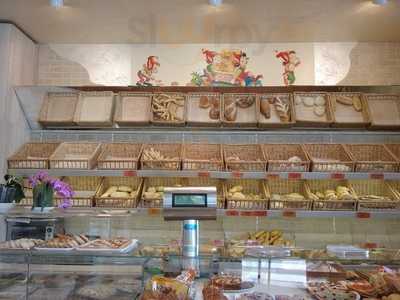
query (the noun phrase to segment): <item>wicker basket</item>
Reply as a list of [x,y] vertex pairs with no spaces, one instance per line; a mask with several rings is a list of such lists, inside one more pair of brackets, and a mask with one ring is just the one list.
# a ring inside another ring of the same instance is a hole
[[265,172],[267,163],[261,146],[257,144],[241,145],[223,145],[224,154],[224,158],[226,165],[227,171],[254,171]]
[[[400,144],[385,144],[386,147],[396,159],[398,163],[399,162],[400,164]],[[400,172],[400,167],[399,170]]]
[[[137,207],[138,201],[142,191],[143,183],[143,179],[136,177],[105,177],[102,181],[95,197],[95,207],[120,208],[133,208]],[[116,198],[110,197],[104,198],[100,197],[106,192],[108,188],[113,186],[126,186],[131,188],[136,191],[136,196],[127,198]]]
[[[329,94],[331,108],[332,110],[333,127],[342,128],[363,128],[369,126],[370,122],[369,112],[367,102],[364,97],[362,93],[349,93],[341,92],[339,93],[333,93]],[[359,112],[356,111],[353,105],[343,105],[337,103],[336,98],[342,96],[351,98],[358,97],[360,100],[363,109]]]
[[[141,169],[145,170],[146,169],[171,170],[179,170],[181,166],[182,146],[179,144],[146,144],[143,146],[143,150],[140,162],[141,162]],[[150,151],[151,149],[160,152],[162,156],[167,157],[167,158],[160,160],[149,160],[145,158],[146,151]]]
[[111,143],[109,144],[103,144],[101,152],[98,159],[98,169],[132,169],[136,170],[139,166],[139,159],[141,154],[142,148],[142,144],[118,143]]
[[[158,93],[152,95],[151,119],[151,122],[156,125],[175,126],[183,126],[185,125],[186,117],[187,95],[182,93]],[[157,117],[153,107],[154,105],[155,97],[159,97],[160,95],[175,96],[180,96],[184,97],[184,103],[183,107],[179,107],[177,111],[177,114],[179,118],[178,120],[165,120]]]
[[142,125],[146,125],[150,123],[151,113],[151,93],[124,92],[120,92],[116,100],[116,107],[114,117],[114,122],[121,127],[125,127]]
[[99,143],[81,142],[77,143],[63,143],[58,147],[54,153],[50,158],[50,168],[55,169],[91,169],[95,167],[97,160],[98,155],[100,154],[101,146]]
[[[327,93],[317,92],[295,92],[294,95],[295,112],[296,120],[296,126],[305,127],[329,127],[333,121],[332,116],[332,112],[329,99],[329,95]],[[318,116],[314,113],[315,105],[308,107],[302,104],[297,105],[296,103],[299,101],[297,97],[316,97],[321,95],[325,100],[325,111],[324,118]]]
[[100,92],[96,91],[92,91],[90,92],[80,92],[79,96],[79,100],[77,106],[74,118],[74,122],[82,127],[96,128],[94,127],[111,127],[113,124],[114,100],[114,96],[113,92],[109,91]]
[[[266,94],[262,94],[258,95],[258,105],[257,114],[258,126],[262,128],[288,128],[293,126],[296,120],[295,113],[293,98],[292,94],[286,93],[270,93]],[[286,122],[281,120],[279,116],[276,111],[274,104],[270,104],[271,110],[271,116],[268,120],[261,112],[261,102],[265,99],[274,99],[275,97],[279,97],[287,99],[289,107],[289,121]]]
[[40,111],[39,122],[42,126],[47,127],[61,127],[74,126],[74,117],[78,101],[79,94],[75,92],[60,92],[56,93],[52,92],[46,94]]
[[143,191],[141,195],[141,199],[140,204],[141,207],[150,208],[161,208],[163,205],[163,199],[161,194],[160,197],[146,198],[144,194],[148,189],[150,187],[158,187],[160,191],[165,187],[183,187],[185,184],[185,179],[181,178],[167,177],[150,177],[144,179],[143,187]]
[[217,188],[217,206],[220,210],[225,208],[225,193],[223,181],[218,179],[207,178],[203,178],[199,177],[200,178],[187,178],[184,183],[185,186],[190,187],[207,187],[212,186]]
[[354,163],[352,157],[343,145],[339,144],[304,144],[303,147],[307,155],[311,162],[311,172],[353,172],[354,168]]
[[372,172],[376,171],[383,172],[393,172],[397,171],[398,163],[393,155],[384,145],[376,144],[349,144],[345,146],[355,161],[355,172]]
[[[268,172],[308,172],[310,168],[310,162],[304,150],[301,145],[297,144],[266,144],[262,146],[265,157],[268,162]],[[290,162],[289,159],[294,157],[298,157],[302,161]]]
[[[357,207],[357,203],[356,199],[352,200],[333,200],[322,199],[318,200],[313,200],[313,210],[320,211],[330,211],[334,210],[347,211],[354,211]],[[307,196],[311,200],[310,193],[316,194],[317,191],[322,193],[328,190],[332,190],[336,191],[337,186],[344,186],[350,188],[349,184],[347,180],[309,180],[305,183]],[[355,198],[356,196],[351,188],[350,192]]]
[[[284,209],[297,210],[310,210],[312,206],[312,201],[308,199],[305,187],[305,182],[302,180],[284,180],[279,179],[275,180],[269,180],[267,183],[267,190],[269,193],[269,208],[272,210],[280,210]],[[298,193],[306,198],[303,200],[293,200],[283,196],[291,193]],[[280,195],[280,200],[272,199],[274,194]]]
[[[223,94],[223,103],[222,108],[223,106],[222,115],[223,125],[227,127],[256,127],[257,125],[258,100],[256,94],[250,94],[240,93],[232,94],[226,93],[228,94]],[[232,98],[234,102],[243,97],[254,97],[254,103],[250,107],[246,108],[241,108],[236,104],[237,114],[235,120],[231,120],[227,119],[226,115],[226,105],[230,103]]]
[[368,111],[371,121],[370,129],[400,129],[400,95],[390,94],[365,94],[365,98],[368,104]]
[[399,199],[400,199],[400,181],[398,180],[392,180],[394,181],[390,180],[392,181],[386,181],[386,182],[393,190],[396,194]]
[[[357,196],[358,200],[358,210],[376,210],[399,209],[400,207],[400,199],[396,193],[389,184],[384,181],[380,180],[375,180],[372,179],[368,180],[349,180],[350,187]],[[368,195],[373,195],[386,197],[391,200],[381,200],[377,201],[365,200],[359,199],[363,196],[367,196]]]
[[[213,127],[220,126],[221,122],[222,113],[222,104],[221,95],[218,93],[189,93],[187,103],[187,123],[188,125],[204,127]],[[204,96],[209,98],[207,99],[213,98],[217,100],[219,112],[219,118],[215,119],[210,119],[210,112],[212,108],[211,104],[208,108],[203,108],[199,107],[200,98]]]
[[219,171],[223,171],[224,167],[222,146],[218,144],[184,144],[183,147],[182,170],[198,170]]
[[21,146],[19,150],[8,159],[8,169],[49,169],[49,159],[59,145],[59,143],[28,143]]
[[[227,180],[225,183],[225,193],[227,209],[232,209],[255,210],[263,210],[268,208],[268,194],[264,183],[262,180],[240,179],[236,179],[234,180]],[[242,193],[245,195],[252,194],[261,196],[261,200],[255,200],[248,198],[243,200],[239,200],[233,199],[229,194],[229,190],[233,187],[239,185],[243,187]]]
[[[71,200],[72,204],[72,207],[93,207],[93,200],[97,193],[99,188],[102,181],[102,177],[94,176],[72,176],[70,177],[65,177],[61,180],[70,185],[70,186],[74,192],[74,196]],[[58,206],[62,200],[58,197],[56,197],[56,202]]]

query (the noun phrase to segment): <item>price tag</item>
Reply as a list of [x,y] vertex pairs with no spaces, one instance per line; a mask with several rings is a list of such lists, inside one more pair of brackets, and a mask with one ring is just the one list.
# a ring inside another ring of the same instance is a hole
[[357,212],[356,215],[357,218],[362,219],[367,219],[371,218],[371,214],[368,212]]
[[282,214],[283,217],[290,218],[296,218],[296,211],[292,211],[286,210],[288,211],[283,211]]
[[219,247],[223,247],[224,245],[224,240],[214,240],[213,242],[214,246]]
[[288,173],[288,179],[301,179],[302,175],[301,173]]
[[198,177],[207,178],[211,177],[210,176],[210,172],[206,171],[202,171],[198,172]]
[[135,177],[137,176],[137,172],[135,171],[129,170],[127,170],[123,172],[123,176],[126,177]]
[[231,174],[232,178],[241,178],[243,177],[243,173],[238,171],[233,172]]
[[280,178],[280,175],[276,173],[267,173],[266,175],[266,179],[269,180],[276,180]]
[[241,215],[239,213],[239,211],[235,210],[227,210],[225,213],[226,216],[237,216]]
[[240,215],[243,216],[260,217],[266,217],[267,215],[267,211],[242,211],[241,210]]
[[371,173],[370,175],[369,173],[369,178],[372,179],[380,179],[380,180],[384,179],[384,174],[382,173]]
[[345,179],[345,174],[343,173],[332,173],[330,177],[332,178],[330,179],[337,180],[341,180]]
[[159,208],[149,208],[148,211],[148,215],[154,216],[158,216],[161,215],[161,209]]

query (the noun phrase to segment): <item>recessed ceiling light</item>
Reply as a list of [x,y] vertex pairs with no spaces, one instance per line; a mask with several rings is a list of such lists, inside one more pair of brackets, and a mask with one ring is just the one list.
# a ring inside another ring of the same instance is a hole
[[51,7],[52,6],[56,8],[60,8],[64,6],[64,0],[50,0]]
[[221,5],[223,1],[224,0],[209,0],[209,4],[213,6],[217,6],[216,7]]
[[388,1],[386,0],[373,0],[372,2],[377,5],[382,5],[380,6],[386,5]]

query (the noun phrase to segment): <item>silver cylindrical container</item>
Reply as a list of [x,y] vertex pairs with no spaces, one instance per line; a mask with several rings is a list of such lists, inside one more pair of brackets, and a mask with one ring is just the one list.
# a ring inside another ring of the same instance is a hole
[[198,257],[199,253],[199,221],[197,220],[184,220],[183,223],[183,242],[182,240],[183,248],[183,253],[182,253],[184,257]]

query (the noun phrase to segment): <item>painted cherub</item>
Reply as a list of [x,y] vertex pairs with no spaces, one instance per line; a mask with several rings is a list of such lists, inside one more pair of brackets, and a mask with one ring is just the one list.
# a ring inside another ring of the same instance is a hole
[[295,83],[296,79],[294,71],[295,71],[296,67],[300,65],[300,60],[297,56],[295,51],[291,50],[292,51],[279,51],[281,52],[276,51],[276,57],[282,60],[282,64],[284,67],[284,73],[282,74],[285,85],[291,85]]
[[147,60],[146,64],[143,65],[142,69],[137,72],[137,75],[139,79],[137,82],[138,87],[139,86],[152,86],[154,81],[155,82],[160,85],[161,81],[155,79],[154,74],[158,73],[158,67],[160,67],[160,64],[157,56],[149,56]]

